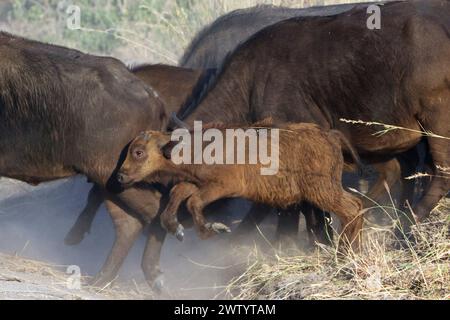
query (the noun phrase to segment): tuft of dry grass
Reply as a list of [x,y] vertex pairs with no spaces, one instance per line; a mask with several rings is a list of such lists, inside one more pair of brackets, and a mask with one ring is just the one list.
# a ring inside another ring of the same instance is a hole
[[399,250],[394,248],[393,228],[367,227],[363,233],[364,237],[362,250],[360,254],[350,253],[346,258],[338,259],[336,251],[332,248],[320,247],[312,254],[301,254],[293,256],[267,255],[255,251],[245,272],[230,282],[226,291],[229,298],[236,299],[450,299],[450,198],[441,202],[440,206],[434,211],[428,221],[412,228],[417,243],[408,243],[407,248]]

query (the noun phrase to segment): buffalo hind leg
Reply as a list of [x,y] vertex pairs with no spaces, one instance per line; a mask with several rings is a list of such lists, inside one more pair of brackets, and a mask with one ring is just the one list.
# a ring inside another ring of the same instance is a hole
[[360,251],[361,233],[364,219],[362,213],[362,202],[358,197],[351,194],[343,189],[338,190],[334,189],[337,187],[331,184],[329,189],[334,196],[324,199],[315,205],[326,211],[335,213],[340,220],[342,225],[342,230],[339,238],[338,247],[338,251],[344,254],[346,253],[348,248],[351,247],[356,252]]
[[86,233],[90,233],[91,226],[97,212],[104,200],[103,190],[95,183],[89,192],[87,200],[87,204],[78,217],[75,223],[70,230],[66,236],[63,242],[67,245],[76,245],[80,243],[83,239]]

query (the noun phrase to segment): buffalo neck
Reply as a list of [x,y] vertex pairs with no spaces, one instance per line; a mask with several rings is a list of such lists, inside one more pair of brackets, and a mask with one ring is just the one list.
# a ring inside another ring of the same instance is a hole
[[248,69],[252,66],[248,65],[244,67],[246,70],[242,70],[242,64],[234,59],[225,64],[209,82],[198,95],[190,113],[184,120],[188,125],[192,125],[193,121],[198,120],[206,123],[213,121],[227,123],[246,123],[250,120],[248,118],[250,107],[250,97],[249,78],[252,73]]

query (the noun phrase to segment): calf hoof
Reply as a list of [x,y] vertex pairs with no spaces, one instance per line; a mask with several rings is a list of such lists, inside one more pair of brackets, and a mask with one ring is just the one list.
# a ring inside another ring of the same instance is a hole
[[71,229],[64,239],[64,241],[65,245],[72,246],[79,244],[84,238],[84,233],[80,232],[79,232],[75,229]]
[[179,224],[176,230],[175,235],[177,239],[181,242],[184,240],[184,227],[180,224]]
[[161,274],[152,282],[151,287],[153,291],[159,294],[162,293],[162,292],[164,288],[164,283],[165,281],[164,276],[165,275]]
[[223,233],[230,233],[231,231],[231,229],[227,226],[224,224],[215,222],[213,223],[206,223],[205,226],[206,229],[209,230],[213,231],[218,234]]

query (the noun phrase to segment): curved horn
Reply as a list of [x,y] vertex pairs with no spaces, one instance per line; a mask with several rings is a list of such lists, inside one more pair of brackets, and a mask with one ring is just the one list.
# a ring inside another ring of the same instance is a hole
[[172,112],[170,117],[171,121],[173,121],[174,124],[179,127],[182,128],[189,130],[191,130],[190,129],[186,123],[179,119],[176,113],[174,112]]

